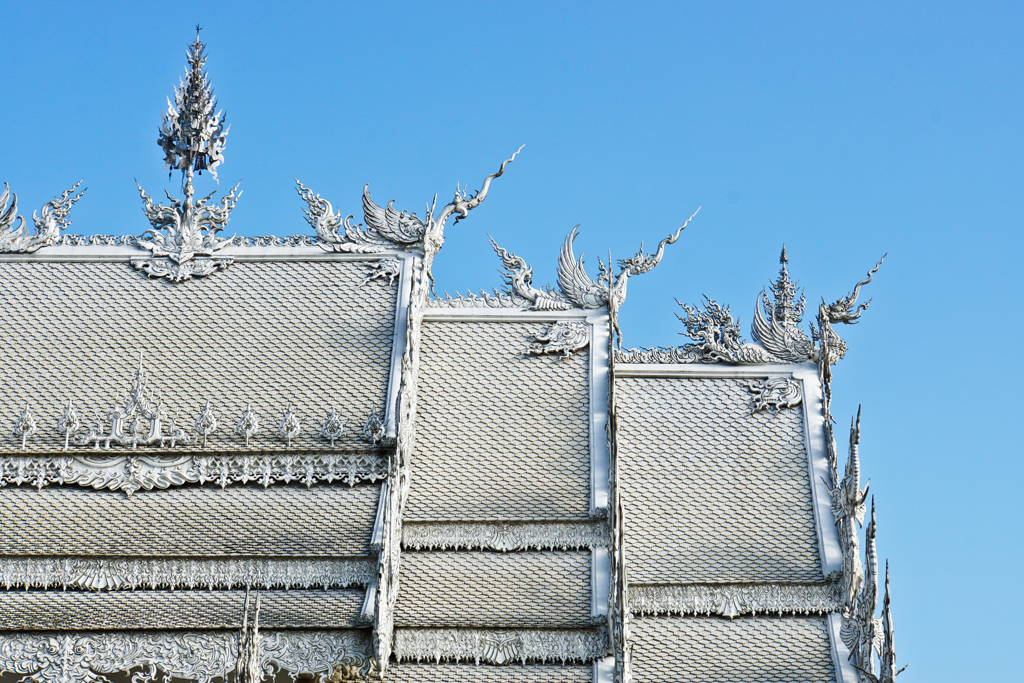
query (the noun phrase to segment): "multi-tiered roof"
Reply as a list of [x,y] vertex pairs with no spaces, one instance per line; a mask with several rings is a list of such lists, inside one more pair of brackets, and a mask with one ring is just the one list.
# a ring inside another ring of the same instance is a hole
[[495,244],[509,287],[491,294],[433,298],[431,273],[448,218],[466,219],[515,156],[486,178],[476,194],[458,190],[451,202],[420,217],[362,198],[364,223],[354,224],[313,191],[298,185],[315,236],[220,238],[238,195],[233,189],[219,203],[194,199],[193,172],[213,171],[223,159],[225,129],[204,70],[204,46],[197,38],[189,50],[188,75],[168,109],[159,139],[170,169],[182,171],[184,199],[158,205],[140,188],[150,229],[138,237],[66,236],[75,187],[43,207],[31,232],[5,191],[0,208],[0,292],[7,332],[0,396],[8,427],[0,449],[0,682],[22,676],[41,683],[158,677],[254,681],[278,675],[325,680],[597,682],[893,681],[896,671],[887,569],[881,617],[874,507],[860,548],[867,499],[858,461],[859,417],[851,425],[849,457],[841,473],[830,410],[832,366],[847,349],[836,328],[860,317],[859,294],[878,266],[847,296],[820,306],[809,336],[800,327],[805,301],[789,275],[784,250],[779,278],[759,297],[750,344],[725,305],[682,306],[687,345],[623,350],[616,320],[630,279],[656,267],[687,225],[668,234],[654,252],[603,265],[592,279],[566,237],[559,260],[558,288],[536,288],[527,262]]

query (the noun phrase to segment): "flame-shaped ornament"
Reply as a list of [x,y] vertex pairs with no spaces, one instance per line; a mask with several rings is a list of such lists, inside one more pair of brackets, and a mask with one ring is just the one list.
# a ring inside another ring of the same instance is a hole
[[257,414],[252,410],[251,405],[247,403],[246,408],[236,425],[236,433],[245,438],[245,447],[249,448],[249,439],[260,429],[260,423]]
[[279,423],[278,432],[279,436],[286,439],[288,447],[291,448],[291,440],[298,435],[301,429],[301,424],[290,405]]
[[324,423],[321,425],[320,436],[330,441],[332,449],[335,445],[335,440],[343,435],[347,426],[347,421],[342,420],[338,414],[336,408],[332,407],[331,412]]

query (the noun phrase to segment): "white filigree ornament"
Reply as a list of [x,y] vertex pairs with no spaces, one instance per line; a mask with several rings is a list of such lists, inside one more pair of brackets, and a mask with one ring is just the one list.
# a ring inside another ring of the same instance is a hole
[[331,447],[335,448],[335,441],[344,434],[347,427],[347,421],[342,419],[338,413],[336,408],[332,407],[330,414],[322,425],[319,432],[321,437],[330,441]]
[[365,285],[372,281],[386,282],[390,286],[394,286],[401,273],[401,262],[397,259],[385,259],[375,263],[365,264],[370,271],[361,282],[359,286]]
[[[225,680],[236,671],[240,646],[239,633],[210,631],[123,631],[119,632],[75,633],[42,632],[20,633],[0,633],[0,670],[24,675],[23,681],[34,683],[110,683],[109,675],[133,672],[134,683],[154,683],[158,680],[176,679],[210,683],[215,679]],[[251,662],[252,668],[268,678],[274,678],[277,672],[327,674],[339,663],[365,670],[369,668],[369,644],[365,635],[357,630],[321,631],[296,631],[259,631],[258,657]]]
[[589,326],[584,321],[556,321],[545,331],[538,332],[532,335],[533,342],[527,352],[532,355],[561,354],[563,358],[582,350],[589,344]]
[[63,450],[68,450],[70,437],[78,431],[81,427],[80,419],[71,399],[68,399],[67,404],[62,414],[58,419],[56,424],[58,432],[62,433],[65,441]]
[[16,439],[20,439],[22,450],[26,449],[27,440],[37,432],[37,425],[28,404],[26,404],[25,408],[16,420],[14,426],[13,435]]
[[178,444],[189,445],[196,443],[197,436],[183,430],[176,425],[176,420],[167,425],[168,416],[159,392],[151,388],[140,357],[139,365],[132,381],[123,394],[120,405],[115,405],[106,416],[107,424],[99,423],[85,433],[71,434],[71,441],[76,445],[91,445],[95,448],[110,449],[112,444],[126,445],[135,448],[140,445],[152,445],[157,444],[161,447],[173,447]]
[[281,438],[285,439],[289,448],[291,447],[291,440],[301,432],[301,423],[290,405],[282,418],[278,427],[278,434]]
[[763,380],[750,382],[745,384],[746,388],[753,396],[750,403],[750,414],[753,415],[760,412],[768,412],[774,415],[784,408],[795,408],[803,401],[803,395],[800,382],[787,377],[776,377]]
[[205,406],[198,416],[195,422],[195,429],[198,435],[202,437],[203,441],[203,446],[206,447],[208,436],[212,434],[218,426],[217,416],[213,413],[209,399],[207,400]]
[[248,448],[250,438],[259,430],[260,426],[259,418],[254,410],[252,410],[251,405],[247,403],[245,411],[236,423],[236,433],[245,438],[245,447]]

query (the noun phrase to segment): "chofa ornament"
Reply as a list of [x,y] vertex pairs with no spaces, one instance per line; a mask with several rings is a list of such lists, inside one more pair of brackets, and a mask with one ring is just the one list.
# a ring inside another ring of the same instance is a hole
[[43,247],[57,244],[62,238],[61,231],[67,228],[73,220],[69,218],[70,209],[84,194],[86,190],[73,194],[82,182],[81,180],[59,196],[43,205],[38,216],[33,212],[32,218],[35,229],[32,233],[26,228],[25,219],[17,213],[17,195],[10,192],[7,183],[0,197],[0,253],[32,253]]
[[842,358],[847,346],[831,326],[836,323],[854,324],[871,301],[855,307],[861,287],[869,283],[885,257],[869,272],[867,278],[857,283],[852,293],[831,304],[822,303],[819,309],[818,326],[810,325],[811,338],[799,327],[805,308],[805,297],[802,291],[797,299],[797,284],[790,279],[787,267],[788,258],[784,247],[780,259],[781,267],[779,277],[759,295],[751,332],[758,345],[743,342],[740,324],[733,318],[730,309],[705,296],[703,309],[680,302],[686,316],[678,316],[686,328],[682,334],[693,341],[678,347],[638,348],[615,352],[615,362],[640,364],[677,363],[786,364],[807,361],[830,365]]
[[[653,254],[644,254],[643,244],[637,254],[629,258],[617,261],[620,269],[617,275],[613,274],[610,257],[607,266],[599,259],[599,273],[596,280],[591,279],[583,266],[583,255],[577,260],[574,255],[573,246],[579,226],[574,227],[564,241],[558,263],[558,291],[552,288],[538,289],[532,285],[532,268],[520,257],[501,247],[491,238],[491,244],[501,261],[506,272],[504,277],[511,294],[522,300],[524,305],[532,310],[567,310],[575,308],[594,309],[609,305],[616,309],[625,301],[628,277],[649,272],[661,262],[666,245],[675,243],[696,214],[696,212],[673,233],[661,241]],[[613,321],[618,343],[621,347],[621,332]]]

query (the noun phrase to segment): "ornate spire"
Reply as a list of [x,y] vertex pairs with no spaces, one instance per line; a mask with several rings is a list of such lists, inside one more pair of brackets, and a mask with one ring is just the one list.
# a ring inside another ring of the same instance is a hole
[[[769,285],[767,290],[763,290],[755,307],[755,314],[751,332],[753,338],[758,341],[771,353],[781,359],[792,362],[800,362],[812,358],[814,351],[813,343],[799,327],[805,310],[806,298],[804,292],[800,291],[798,301],[797,296],[798,284],[790,278],[787,267],[788,257],[784,244],[779,261],[781,266],[777,280]],[[769,301],[768,291],[770,289],[774,302]]]
[[223,151],[228,131],[224,126],[223,112],[215,112],[217,104],[205,71],[205,45],[198,40],[198,25],[196,39],[189,47],[186,77],[175,90],[175,101],[168,103],[158,141],[165,154],[165,163],[170,170],[181,169],[184,180],[184,201],[173,198],[167,193],[171,206],[157,205],[139,185],[139,191],[144,203],[143,209],[152,227],[137,240],[138,246],[149,250],[153,258],[133,259],[132,266],[152,277],[167,278],[176,282],[207,275],[232,263],[230,258],[211,258],[215,252],[229,245],[232,240],[215,237],[227,225],[232,210],[240,194],[237,185],[221,199],[220,205],[210,204],[213,192],[198,201],[194,201],[193,172],[207,170],[216,178],[216,168],[223,160]]
[[164,115],[158,142],[165,154],[165,163],[168,169],[182,170],[184,177],[190,181],[193,169],[201,174],[206,169],[217,179],[216,167],[223,162],[223,153],[229,128],[225,128],[223,111],[216,111],[217,103],[204,68],[206,60],[205,45],[198,39],[201,27],[196,25],[196,39],[188,48],[186,77],[175,90],[175,99],[173,104],[168,97],[168,108]]

